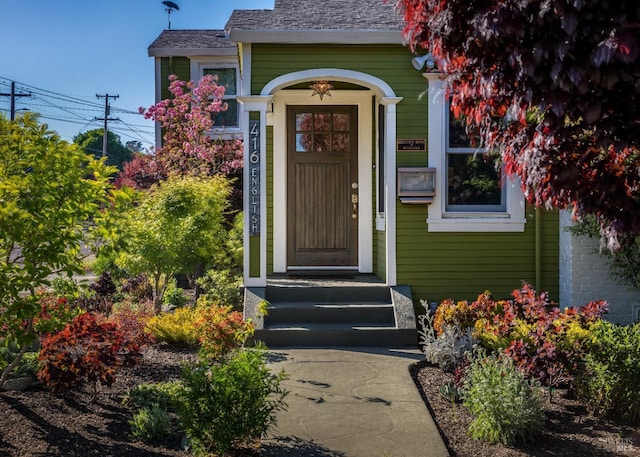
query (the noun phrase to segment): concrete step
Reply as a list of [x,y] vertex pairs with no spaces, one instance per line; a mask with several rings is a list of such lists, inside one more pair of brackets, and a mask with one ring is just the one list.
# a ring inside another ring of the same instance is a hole
[[315,323],[375,323],[388,326],[395,326],[394,309],[392,303],[376,303],[378,302],[352,304],[344,303],[287,302],[279,302],[269,305],[269,313],[265,318],[265,327],[270,327],[272,323],[276,324],[300,322]]
[[389,287],[384,285],[367,285],[366,287],[358,286],[327,286],[323,287],[319,286],[305,287],[285,287],[275,286],[266,288],[266,300],[271,303],[286,302],[307,302],[312,301],[317,303],[328,302],[340,302],[344,303],[351,302],[357,303],[368,302],[374,302],[391,303],[391,299]]
[[415,347],[417,343],[417,335],[414,329],[400,329],[385,327],[365,326],[339,327],[319,327],[308,325],[304,327],[285,327],[257,330],[253,337],[254,341],[263,341],[269,348],[286,347],[337,347],[360,346],[385,347],[403,347],[410,346]]
[[[417,337],[411,293],[409,286],[388,286],[380,284],[350,285],[333,284],[327,287],[289,281],[287,285],[245,289],[245,318],[250,318],[257,328],[253,340],[262,341],[269,347],[328,347],[351,346],[394,347],[417,346]],[[268,301],[268,315],[264,316],[258,311],[264,301]]]

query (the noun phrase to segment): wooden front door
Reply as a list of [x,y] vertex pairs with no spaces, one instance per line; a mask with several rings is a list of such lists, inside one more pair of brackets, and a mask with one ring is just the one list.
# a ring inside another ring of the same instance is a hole
[[288,159],[288,196],[287,227],[288,233],[287,258],[289,267],[358,267],[358,170],[357,161],[358,153],[357,106],[289,106],[287,113]]

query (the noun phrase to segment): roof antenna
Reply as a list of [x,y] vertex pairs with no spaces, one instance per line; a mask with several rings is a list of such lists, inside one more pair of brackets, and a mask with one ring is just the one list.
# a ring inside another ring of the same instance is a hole
[[168,14],[168,30],[171,30],[171,22],[170,17],[171,13],[175,8],[175,10],[179,10],[179,8],[177,4],[171,1],[162,1],[162,4],[166,6],[166,10]]

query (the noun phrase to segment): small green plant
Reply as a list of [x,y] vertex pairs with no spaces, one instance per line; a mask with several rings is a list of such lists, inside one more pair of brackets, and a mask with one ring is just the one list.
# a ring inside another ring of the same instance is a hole
[[456,385],[452,382],[447,382],[439,388],[439,394],[446,400],[453,404],[462,402],[462,395],[460,391]]
[[478,352],[474,356],[464,381],[464,404],[474,418],[469,427],[468,433],[474,438],[493,443],[501,443],[509,445],[533,440],[540,432],[544,425],[544,415],[541,408],[542,402],[539,381],[527,380],[523,372],[516,367],[512,359],[503,354],[487,356],[482,352]]
[[137,408],[149,408],[154,405],[158,405],[165,410],[170,411],[176,411],[179,404],[180,393],[182,392],[183,385],[181,381],[168,381],[170,382],[148,383],[144,383],[136,386],[128,390],[123,399],[123,405],[130,406]]
[[622,326],[601,320],[591,325],[591,334],[584,359],[584,370],[578,378],[576,384],[576,389],[578,396],[585,400],[588,407],[594,414],[620,417],[631,423],[640,423],[640,323],[628,326]]
[[178,308],[184,307],[188,303],[189,299],[185,295],[183,289],[176,286],[175,280],[174,280],[168,284],[163,296],[163,305],[169,309]]
[[[29,376],[30,377],[35,378],[39,367],[38,356],[38,352],[25,352],[19,361],[15,365],[9,375],[9,379]],[[0,345],[0,372],[14,360],[19,350],[14,345],[8,346],[4,346]]]
[[129,421],[133,436],[146,442],[151,443],[156,443],[161,441],[171,434],[171,419],[167,411],[157,404],[144,407],[134,414],[133,419]]
[[201,361],[197,364],[186,368],[183,373],[184,387],[179,415],[179,420],[197,456],[209,455],[212,451],[224,456],[237,446],[249,443],[253,440],[263,436],[276,419],[276,412],[286,408],[285,397],[287,393],[280,385],[285,376],[283,372],[276,374],[271,373],[265,362],[265,352],[261,350],[240,350],[221,364],[211,364]]
[[242,276],[236,271],[232,269],[213,269],[206,272],[197,282],[203,289],[203,294],[200,299],[226,306],[231,306],[239,310],[242,303],[242,296],[240,292],[242,284]]

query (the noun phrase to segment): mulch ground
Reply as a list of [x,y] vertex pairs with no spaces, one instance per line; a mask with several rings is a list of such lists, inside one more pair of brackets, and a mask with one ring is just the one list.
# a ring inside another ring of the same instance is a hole
[[[134,411],[122,404],[122,397],[129,388],[144,382],[166,381],[179,378],[183,361],[194,358],[193,351],[182,350],[163,345],[146,348],[141,364],[120,374],[114,386],[102,388],[95,399],[91,388],[84,388],[53,394],[41,387],[33,387],[25,392],[0,392],[0,456],[13,457],[75,456],[126,457],[187,457],[190,453],[181,449],[181,436],[175,435],[156,445],[142,443],[131,436],[129,423]],[[640,431],[615,421],[599,419],[589,416],[583,406],[567,397],[564,391],[554,393],[554,401],[545,404],[546,429],[536,442],[527,446],[511,447],[486,444],[472,439],[465,434],[471,419],[462,405],[453,405],[439,395],[438,390],[451,376],[425,363],[414,366],[413,374],[417,385],[443,436],[452,456],[471,457],[560,456],[564,457],[607,456],[632,457],[640,456]],[[244,455],[257,455],[254,451],[245,451]]]
[[557,390],[553,393],[552,402],[547,399],[543,409],[546,418],[545,429],[535,442],[525,445],[510,447],[498,444],[492,445],[470,438],[466,432],[472,419],[463,405],[453,404],[442,397],[439,393],[440,386],[453,379],[452,375],[444,372],[440,369],[423,362],[414,366],[412,374],[421,393],[438,426],[452,457],[517,457],[530,456],[593,457],[608,456],[631,457],[640,456],[640,429],[629,426],[614,420],[598,418],[589,415],[585,407],[575,400],[570,398],[566,390]]

